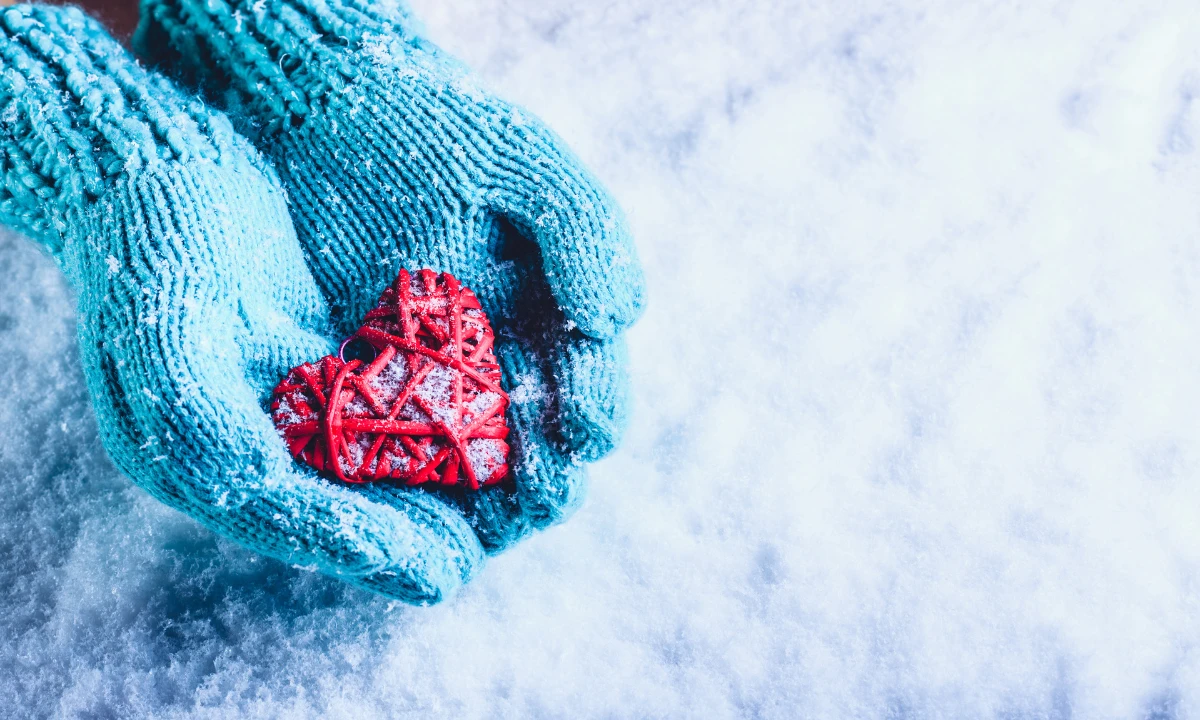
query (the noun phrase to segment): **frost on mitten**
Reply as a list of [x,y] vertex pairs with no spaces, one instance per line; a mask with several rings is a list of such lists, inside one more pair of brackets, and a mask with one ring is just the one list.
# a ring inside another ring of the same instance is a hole
[[354,336],[369,343],[377,355],[368,362],[331,356],[293,368],[275,390],[271,415],[295,457],[348,483],[392,479],[414,485],[431,482],[474,489],[500,482],[508,474],[505,412],[509,397],[500,384],[500,371],[493,352],[494,332],[475,295],[449,274],[423,270],[413,275],[403,269]]

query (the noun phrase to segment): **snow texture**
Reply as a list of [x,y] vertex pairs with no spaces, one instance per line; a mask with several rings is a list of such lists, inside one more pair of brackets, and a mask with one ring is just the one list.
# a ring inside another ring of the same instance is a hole
[[6,717],[123,718],[845,718],[849,717],[1162,718],[1200,717],[1200,74],[1200,13],[1193,2],[894,3],[823,0],[784,2],[423,0],[415,3],[433,37],[482,72],[484,80],[546,118],[608,183],[628,211],[651,280],[651,309],[630,337],[636,396],[632,431],[619,453],[595,467],[589,501],[573,520],[496,559],[455,601],[430,609],[407,608],[241,550],[151,500],[116,474],[99,446],[74,347],[72,298],[57,270],[28,241],[0,236],[0,711]]

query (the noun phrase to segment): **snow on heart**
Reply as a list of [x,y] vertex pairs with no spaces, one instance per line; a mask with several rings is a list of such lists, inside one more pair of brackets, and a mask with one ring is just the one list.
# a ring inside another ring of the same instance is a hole
[[474,489],[500,482],[508,473],[505,412],[510,399],[501,386],[500,370],[493,352],[494,333],[475,295],[449,274],[424,269],[413,275],[403,269],[354,336],[369,343],[378,355],[368,362],[331,356],[293,368],[275,390],[271,412],[294,457],[347,483],[392,479],[415,485],[431,482]]

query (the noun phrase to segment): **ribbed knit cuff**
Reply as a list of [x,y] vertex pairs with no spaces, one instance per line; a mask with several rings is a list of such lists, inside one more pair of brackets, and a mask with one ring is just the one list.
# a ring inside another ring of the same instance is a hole
[[198,101],[186,98],[165,80],[146,71],[96,22],[74,7],[10,6],[0,13],[0,169],[4,181],[0,191],[0,221],[39,241],[56,257],[61,253],[69,215],[99,198],[118,176],[133,174],[162,163],[200,158],[218,162],[234,143],[232,128],[222,115],[210,112]]
[[[402,0],[375,3],[355,0],[142,0],[141,20],[133,40],[137,52],[149,62],[179,75],[183,83],[202,87],[236,117],[254,118],[269,130],[300,124],[323,98],[341,91],[361,73],[359,63],[389,56],[400,57],[416,48],[430,47],[421,38],[421,27]],[[244,132],[262,129],[245,127]]]

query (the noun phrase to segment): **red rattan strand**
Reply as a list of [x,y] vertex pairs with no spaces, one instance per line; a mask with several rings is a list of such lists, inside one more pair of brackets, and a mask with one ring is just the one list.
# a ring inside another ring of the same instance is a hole
[[[421,269],[415,278],[403,270],[355,335],[377,348],[377,357],[365,366],[359,361],[344,362],[333,356],[294,368],[276,389],[272,413],[293,455],[347,483],[396,478],[415,485],[432,481],[474,489],[501,481],[507,474],[508,430],[504,417],[509,398],[500,386],[500,370],[493,353],[494,335],[476,297],[452,276]],[[403,367],[408,379],[390,401],[374,384],[385,370],[392,366]],[[440,366],[449,376],[449,398],[419,391],[430,374]],[[469,445],[481,441],[493,443],[483,452],[483,466],[473,463]],[[497,397],[474,415],[470,405],[485,392]]]

